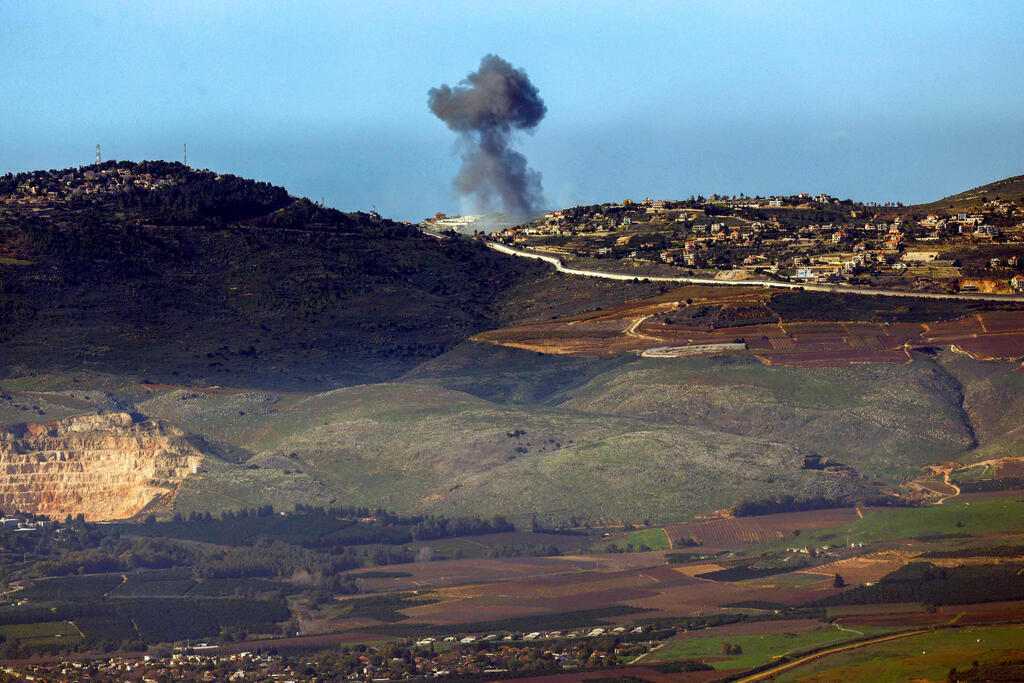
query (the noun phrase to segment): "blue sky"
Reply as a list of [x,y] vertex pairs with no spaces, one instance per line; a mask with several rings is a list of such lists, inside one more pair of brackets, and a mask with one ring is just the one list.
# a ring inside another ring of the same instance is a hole
[[526,71],[549,107],[545,121],[515,144],[543,176],[546,198],[552,207],[640,197],[684,198],[692,194],[824,192],[867,201],[925,201],[1024,171],[1024,2],[516,2],[418,2],[109,2],[3,2],[0,12],[0,172],[90,164],[98,142],[106,159],[179,159],[187,141],[192,165],[267,180],[345,210],[376,208],[389,217],[418,220],[436,211],[465,210],[450,185],[458,167],[453,134],[427,110],[426,93],[433,86],[456,83],[493,52]]

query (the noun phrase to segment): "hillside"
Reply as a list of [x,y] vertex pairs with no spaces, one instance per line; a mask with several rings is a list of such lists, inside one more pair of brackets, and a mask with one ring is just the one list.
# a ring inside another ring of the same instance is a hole
[[866,488],[857,476],[836,476],[801,469],[803,451],[766,439],[709,429],[559,409],[500,405],[458,392],[404,383],[346,388],[305,398],[287,398],[254,393],[216,396],[169,392],[139,405],[139,409],[226,442],[250,455],[242,467],[224,468],[188,479],[174,503],[181,512],[217,510],[238,501],[282,507],[289,503],[380,505],[401,512],[424,511],[434,514],[504,515],[522,524],[533,516],[563,522],[572,515],[590,519],[675,519],[729,505],[738,489],[763,497],[779,486],[825,496],[860,495]]
[[[499,315],[495,300],[507,288],[544,272],[540,266],[499,256],[470,241],[439,241],[422,235],[416,228],[364,213],[347,214],[289,197],[283,189],[234,177],[194,171],[177,163],[107,164],[88,177],[73,170],[6,176],[0,185],[15,200],[0,210],[0,308],[4,322],[0,335],[0,376],[43,371],[88,369],[130,374],[153,381],[283,387],[328,387],[390,378],[495,323]],[[67,182],[80,191],[61,195]]]
[[[436,239],[374,214],[346,214],[289,196],[283,188],[166,163],[121,164],[0,177],[0,426],[5,427],[7,464],[0,490],[7,507],[60,513],[80,511],[94,519],[133,515],[213,512],[267,505],[286,510],[297,504],[381,506],[401,513],[504,515],[516,520],[675,521],[752,500],[788,495],[859,501],[921,477],[923,467],[1020,454],[1019,398],[1020,315],[1015,306],[796,292],[570,278],[528,260],[503,257],[472,240]],[[650,346],[704,344],[706,338],[732,344],[718,356],[647,358],[638,353]],[[131,481],[131,494],[111,503],[111,482]],[[817,455],[829,466],[804,468]]]
[[[378,505],[404,513],[504,515],[521,524],[534,516],[560,523],[571,517],[595,520],[675,520],[733,505],[739,500],[789,495],[860,498],[917,477],[924,466],[947,460],[973,462],[975,452],[1012,455],[1019,451],[1016,386],[1020,381],[1011,364],[978,362],[957,354],[920,355],[907,365],[863,365],[840,368],[775,368],[744,359],[644,359],[628,356],[590,361],[470,343],[432,360],[395,383],[356,386],[312,395],[249,391],[199,390],[154,387],[133,401],[133,409],[200,435],[227,460],[183,482],[173,505],[184,514],[266,504],[284,508],[296,503]],[[822,471],[802,469],[806,455],[825,457],[838,467]]]
[[987,201],[1000,200],[1020,203],[1024,198],[1024,175],[1019,175],[1000,180],[952,195],[929,203],[912,206],[907,208],[915,211],[926,210],[939,210],[958,209],[963,210],[983,205]]

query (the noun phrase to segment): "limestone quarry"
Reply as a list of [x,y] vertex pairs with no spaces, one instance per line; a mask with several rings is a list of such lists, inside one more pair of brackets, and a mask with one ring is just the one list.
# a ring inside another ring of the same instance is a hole
[[0,429],[0,509],[7,513],[18,510],[55,517],[82,514],[89,520],[105,520],[131,517],[159,500],[172,497],[179,483],[190,474],[199,471],[205,455],[191,444],[182,430],[168,423],[125,412],[107,412],[66,418],[39,424],[29,423]]

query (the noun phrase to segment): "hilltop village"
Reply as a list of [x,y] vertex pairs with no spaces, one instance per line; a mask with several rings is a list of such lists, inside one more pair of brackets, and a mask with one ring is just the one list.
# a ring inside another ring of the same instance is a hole
[[594,267],[668,274],[670,265],[675,273],[733,280],[753,278],[795,282],[842,283],[919,291],[1013,293],[1024,289],[1024,202],[974,192],[971,198],[912,207],[862,204],[821,194],[779,197],[713,196],[678,201],[645,199],[551,211],[539,219],[492,233],[491,238],[508,245],[528,247],[572,260],[591,260]]
[[114,195],[134,188],[146,190],[153,190],[171,187],[178,180],[173,176],[143,170],[137,166],[119,166],[113,163],[101,166],[72,168],[61,171],[39,171],[32,173],[5,176],[0,179],[0,204],[10,206],[43,208],[52,204],[68,202],[73,199]]

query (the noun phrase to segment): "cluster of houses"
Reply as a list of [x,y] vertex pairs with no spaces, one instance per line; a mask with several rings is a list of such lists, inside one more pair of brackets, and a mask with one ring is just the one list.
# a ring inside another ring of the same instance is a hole
[[139,680],[143,681],[174,680],[240,681],[249,680],[298,680],[297,672],[278,655],[247,652],[215,656],[177,652],[167,657],[144,656],[140,657],[113,657],[91,661],[71,661],[45,662],[3,667],[2,671],[13,678],[28,680],[87,680],[91,678],[102,680]]
[[[627,199],[620,203],[553,211],[534,221],[492,233],[490,238],[509,244],[540,246],[576,257],[631,259],[691,268],[758,271],[804,282],[840,282],[862,273],[899,275],[920,273],[920,266],[928,265],[928,272],[941,279],[960,276],[953,258],[932,256],[927,264],[904,258],[916,248],[955,242],[978,246],[1024,241],[1024,223],[1011,228],[1007,219],[1022,209],[1007,201],[986,202],[980,210],[943,215],[933,213],[918,221],[874,206],[861,206],[823,194],[815,196],[805,193],[788,197],[715,197],[678,201],[645,199],[637,202]],[[848,218],[834,223],[811,223],[800,216],[814,216],[797,209],[825,209]],[[1014,291],[1024,291],[1024,278],[1005,274]],[[993,260],[989,268],[1017,268],[1016,260]]]
[[153,190],[169,186],[175,182],[173,178],[157,177],[150,173],[140,173],[131,168],[112,167],[100,169],[85,168],[68,170],[62,173],[39,172],[18,183],[12,190],[0,195],[0,204],[17,206],[42,206],[64,202],[76,197],[114,195],[131,188]]
[[[542,672],[608,666],[624,658],[630,658],[651,650],[651,641],[622,642],[617,638],[605,641],[583,640],[574,643],[563,638],[545,644],[531,643],[524,638],[515,643],[482,643],[478,641],[464,648],[460,643],[439,647],[434,639],[423,639],[412,649],[390,646],[358,646],[330,657],[284,657],[264,652],[219,653],[217,646],[181,647],[166,656],[120,656],[88,661],[41,662],[4,667],[0,670],[12,677],[28,680],[81,680],[92,678],[107,680],[207,680],[212,681],[293,680],[398,680],[459,677],[466,680],[505,675],[510,669]],[[620,629],[594,629],[585,635],[591,638],[626,630]]]

